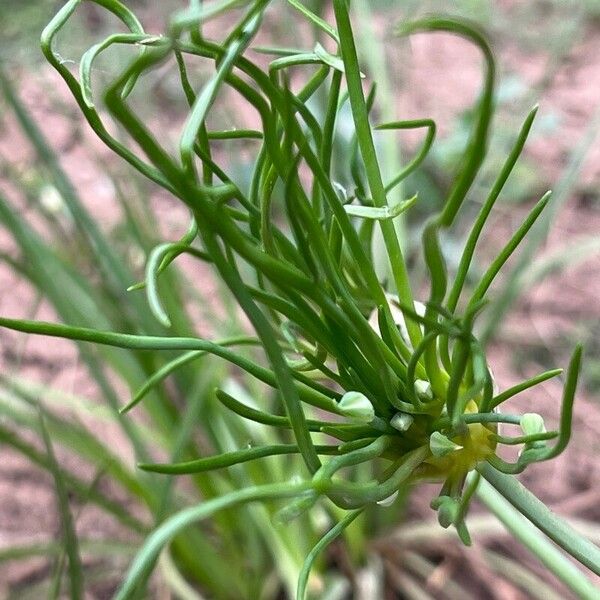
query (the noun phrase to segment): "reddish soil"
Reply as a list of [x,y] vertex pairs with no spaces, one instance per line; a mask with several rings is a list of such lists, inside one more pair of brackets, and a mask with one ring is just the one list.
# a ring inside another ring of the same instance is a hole
[[[600,464],[597,459],[600,420],[598,363],[600,352],[597,337],[600,332],[600,262],[597,249],[580,263],[529,288],[503,325],[490,353],[490,361],[501,389],[553,365],[565,366],[574,340],[583,337],[590,348],[591,367],[585,371],[588,387],[580,390],[575,413],[573,442],[559,460],[529,468],[521,480],[560,514],[596,522],[600,519]],[[559,124],[548,133],[539,132],[526,152],[544,182],[556,182],[600,105],[600,31],[590,25],[575,48],[562,61],[541,99],[540,116],[554,114]],[[15,72],[23,97],[59,152],[64,166],[99,221],[108,229],[119,217],[113,188],[98,166],[97,155],[110,164],[115,164],[107,150],[82,128],[74,110],[55,109],[67,96],[59,79],[44,67],[34,76]],[[411,66],[404,72],[406,92],[400,98],[403,118],[431,116],[440,121],[442,135],[450,130],[452,119],[474,99],[480,80],[480,57],[462,42],[440,34],[434,38],[418,35],[410,42]],[[0,469],[0,550],[8,545],[55,539],[59,528],[51,479],[3,446]],[[525,593],[493,572],[482,562],[480,550],[484,547],[518,557],[545,578],[544,569],[505,537],[478,541],[475,552],[467,552],[450,540],[423,546],[422,552],[441,563],[429,580],[429,593],[435,597],[449,576],[462,582],[471,575],[473,597],[503,600],[528,598]],[[5,372],[14,372],[16,357],[23,356],[19,374],[62,389],[93,397],[95,393],[70,343],[23,337],[1,330],[0,364]],[[590,147],[576,184],[557,216],[540,256],[566,251],[586,236],[597,236],[600,224],[597,188],[600,178],[600,143]],[[547,70],[547,56],[542,50],[530,54],[516,44],[498,44],[497,49],[504,73],[518,73],[528,87],[534,87]],[[28,286],[3,265],[0,269],[0,315],[27,317],[34,300]],[[0,563],[0,599],[19,589],[21,583],[47,576],[48,561],[42,558],[28,563]],[[34,158],[9,118],[0,117],[0,155],[26,174]],[[549,428],[557,422],[561,383],[553,381],[515,401],[520,410],[538,411],[546,416]],[[523,207],[510,205],[496,214],[487,248],[499,247],[524,213]],[[384,539],[375,544],[391,581],[402,579],[403,546]],[[83,507],[77,528],[88,535],[106,538],[119,534],[115,524],[99,520],[96,510]],[[182,213],[173,209],[173,203],[157,197],[156,207],[167,217],[166,226],[171,237],[182,229]],[[432,519],[424,490],[415,494],[410,513],[414,520]],[[35,313],[36,318],[53,319],[53,312],[43,304]],[[12,251],[5,232],[0,231],[1,248]],[[107,592],[99,588],[88,597],[103,598]],[[16,199],[15,193],[0,180],[0,188]],[[570,597],[557,582],[551,581],[565,598]]]

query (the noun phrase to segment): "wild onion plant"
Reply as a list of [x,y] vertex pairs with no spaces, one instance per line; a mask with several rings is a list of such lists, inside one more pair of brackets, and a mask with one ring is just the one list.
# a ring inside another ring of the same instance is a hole
[[[189,230],[179,241],[159,244],[149,253],[144,281],[131,287],[131,294],[144,287],[152,313],[167,331],[178,307],[165,306],[159,281],[182,253],[208,264],[227,286],[256,335],[220,343],[196,337],[158,336],[2,318],[0,324],[15,330],[128,349],[178,353],[154,374],[121,411],[128,412],[169,375],[210,353],[225,360],[272,388],[275,396],[254,398],[252,406],[220,388],[215,393],[223,411],[275,429],[281,442],[258,444],[183,462],[139,464],[144,471],[168,475],[198,474],[276,455],[299,455],[305,464],[304,477],[244,486],[176,513],[157,527],[139,551],[117,597],[129,598],[151,570],[162,549],[192,525],[226,508],[250,502],[284,501],[273,515],[273,528],[293,521],[323,505],[338,521],[310,551],[299,574],[297,598],[306,598],[310,570],[318,554],[367,508],[392,504],[399,493],[421,482],[439,482],[439,492],[432,504],[442,527],[454,526],[464,544],[471,543],[465,519],[474,492],[490,505],[499,491],[523,516],[589,569],[600,575],[600,551],[557,518],[514,478],[530,464],[555,458],[568,445],[582,350],[577,347],[566,372],[559,429],[547,432],[542,415],[501,412],[503,402],[562,372],[550,370],[501,392],[497,389],[476,324],[495,278],[548,204],[550,192],[541,198],[473,286],[467,286],[472,260],[487,220],[523,148],[537,109],[527,116],[512,149],[470,229],[456,273],[449,274],[439,236],[453,225],[483,162],[494,111],[495,62],[486,38],[467,22],[436,16],[400,25],[398,35],[443,31],[463,37],[481,50],[484,68],[483,86],[474,111],[473,129],[444,206],[426,222],[422,236],[423,256],[428,271],[429,295],[419,303],[413,294],[398,223],[419,197],[403,198],[398,187],[423,161],[435,139],[436,125],[430,118],[375,123],[376,88],[361,71],[347,0],[333,0],[334,25],[298,0],[287,0],[326,41],[310,50],[260,48],[273,59],[263,68],[251,47],[267,16],[269,0],[196,2],[173,16],[164,35],[147,34],[136,16],[118,0],[91,0],[121,20],[125,29],[90,47],[81,58],[77,77],[58,52],[56,37],[66,29],[81,0],[69,0],[43,32],[42,46],[45,56],[64,79],[90,126],[103,142],[138,171],[183,203],[190,212]],[[128,99],[144,76],[170,60],[176,65],[182,92],[190,106],[176,152],[154,135]],[[392,177],[384,180],[373,132],[423,129],[422,148]],[[99,107],[93,79],[97,57],[117,46],[129,46],[132,60],[108,85],[103,96],[106,109],[131,140],[125,143]],[[258,117],[258,129],[214,129],[210,117],[225,90],[242,99]],[[227,151],[238,143],[256,147],[250,183],[242,186],[228,171]],[[598,592],[560,553],[550,565],[560,579],[584,598]],[[354,126],[352,141],[344,148],[336,144],[339,115],[349,106]],[[199,89],[193,83],[193,59],[210,60],[215,71]],[[205,36],[206,24],[217,17],[229,25],[219,41]],[[533,527],[518,537],[542,555],[547,548]],[[382,246],[387,257],[386,274],[375,272],[375,246]],[[521,446],[516,462],[502,459],[501,447]],[[239,344],[259,345],[265,358],[238,349]],[[307,74],[296,90],[297,72]]]

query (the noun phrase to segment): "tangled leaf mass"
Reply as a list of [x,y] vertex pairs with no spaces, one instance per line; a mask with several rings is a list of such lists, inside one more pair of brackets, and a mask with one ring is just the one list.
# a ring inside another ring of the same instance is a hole
[[[192,337],[154,337],[92,330],[53,324],[0,319],[2,327],[126,348],[179,350],[183,354],[160,369],[125,408],[130,410],[151,389],[179,367],[208,353],[222,357],[276,390],[285,408],[285,416],[248,406],[219,389],[216,396],[223,406],[245,419],[294,432],[294,443],[249,448],[179,464],[143,464],[142,469],[174,475],[222,468],[271,455],[300,454],[311,477],[280,494],[276,484],[254,495],[243,491],[230,502],[295,496],[278,514],[278,520],[291,519],[325,497],[350,513],[323,538],[306,562],[298,592],[303,598],[310,565],[319,551],[345,528],[367,504],[392,502],[399,488],[421,481],[440,481],[442,489],[432,504],[443,527],[454,525],[465,543],[470,543],[464,520],[473,489],[465,484],[468,473],[486,463],[501,473],[520,473],[528,464],[556,457],[568,444],[582,348],[576,348],[566,374],[559,430],[547,432],[540,416],[505,414],[500,405],[514,396],[562,372],[552,370],[499,393],[474,328],[492,282],[551,199],[548,193],[539,201],[469,293],[465,285],[477,244],[491,211],[522,150],[537,109],[532,110],[470,230],[457,271],[450,278],[439,240],[441,231],[452,226],[485,157],[493,111],[495,71],[494,58],[484,36],[461,20],[432,17],[402,26],[397,34],[446,31],[467,39],[481,51],[484,61],[483,87],[474,110],[473,127],[445,204],[425,225],[422,241],[431,294],[423,306],[415,302],[394,221],[419,199],[393,201],[391,192],[422,163],[435,140],[435,123],[428,118],[371,125],[371,110],[377,97],[373,85],[366,96],[346,1],[334,0],[336,28],[295,0],[289,3],[337,45],[332,54],[319,45],[312,51],[261,49],[276,56],[265,69],[252,59],[252,44],[270,3],[266,0],[245,1],[243,15],[220,42],[203,36],[202,25],[240,3],[227,1],[198,4],[174,15],[164,35],[148,35],[132,11],[116,0],[94,1],[119,19],[127,29],[94,45],[82,56],[77,77],[59,57],[56,38],[66,27],[81,1],[70,0],[45,29],[42,38],[43,53],[65,81],[92,129],[110,148],[150,180],[170,192],[190,210],[189,231],[177,242],[160,244],[149,256],[145,280],[131,289],[145,288],[155,317],[167,327],[170,323],[156,285],[161,273],[182,253],[211,264],[230,290],[254,328],[257,337],[210,342]],[[176,155],[153,135],[128,99],[144,74],[173,60],[189,110]],[[373,130],[422,129],[427,133],[417,155],[386,182],[383,178],[373,139]],[[132,139],[129,145],[113,136],[95,100],[93,74],[97,58],[115,46],[130,46],[132,60],[108,85],[103,98],[110,115]],[[210,130],[207,120],[222,89],[234,90],[260,116],[261,130]],[[256,148],[251,180],[247,190],[236,183],[216,157],[215,143]],[[373,268],[372,244],[375,229],[380,228],[389,265],[389,291]],[[340,148],[336,126],[344,106],[350,106],[355,130],[349,143]],[[191,60],[199,57],[213,62],[214,71],[198,90],[192,82]],[[258,344],[264,349],[269,366],[257,364],[235,347]],[[504,444],[522,446],[518,461],[510,464],[499,457],[498,448]],[[290,86],[291,72],[303,67],[308,75],[299,91]],[[356,479],[366,469],[341,471],[360,464],[371,464],[370,479]],[[312,111],[317,93],[325,98],[323,115]],[[500,424],[520,428],[514,438],[498,432]],[[334,179],[334,165],[344,163],[339,182]],[[152,542],[165,544],[170,537],[164,532]],[[120,593],[125,597],[133,584],[130,577]]]

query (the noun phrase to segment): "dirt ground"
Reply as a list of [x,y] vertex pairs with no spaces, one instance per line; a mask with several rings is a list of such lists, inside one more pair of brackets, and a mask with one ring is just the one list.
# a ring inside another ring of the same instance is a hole
[[[597,249],[578,264],[533,286],[518,302],[490,350],[490,362],[501,390],[524,376],[532,376],[551,363],[564,367],[572,343],[581,336],[594,352],[600,353],[600,261]],[[528,147],[527,156],[539,170],[540,179],[551,183],[560,178],[577,143],[584,137],[600,106],[600,29],[590,26],[574,49],[563,59],[540,101],[540,114],[554,114],[559,124],[548,134],[540,133]],[[586,371],[588,386],[580,390],[575,411],[574,434],[569,449],[556,461],[530,467],[521,480],[561,515],[598,524],[600,520],[600,463],[597,459],[600,436],[599,380],[591,369]],[[427,36],[416,36],[410,46],[412,60],[405,87],[412,92],[400,96],[404,118],[429,115],[440,120],[442,133],[448,130],[450,121],[475,95],[480,77],[480,57],[452,38],[440,34],[433,43]],[[108,152],[86,133],[82,144],[74,110],[58,114],[45,92],[47,85],[59,90],[62,82],[44,67],[34,80],[16,72],[25,100],[61,155],[63,164],[103,225],[109,228],[114,219],[114,190],[96,166],[95,152],[108,159]],[[51,479],[4,446],[0,463],[0,551],[9,544],[35,542],[56,538],[59,527]],[[557,216],[541,257],[564,252],[586,236],[598,236],[600,221],[598,186],[600,179],[600,144],[598,139],[589,147],[574,189]],[[422,553],[439,560],[440,567],[429,580],[429,592],[434,598],[449,576],[462,580],[467,570],[475,576],[474,597],[504,600],[525,600],[528,596],[515,585],[493,574],[482,561],[481,552],[466,552],[451,541],[441,539],[423,546]],[[29,339],[21,373],[38,381],[82,394],[95,395],[70,343]],[[533,87],[545,71],[547,57],[542,51],[528,54],[515,45],[500,45],[496,50],[505,71],[518,72],[528,85]],[[31,290],[2,264],[0,268],[0,315],[25,317],[33,303]],[[18,589],[22,583],[47,576],[48,561],[42,558],[29,563],[0,563],[0,598]],[[543,413],[550,427],[557,422],[561,382],[552,381],[517,401],[519,409]],[[0,157],[24,165],[33,158],[10,121],[0,117]],[[402,579],[403,545],[393,534],[374,543],[389,580]],[[498,211],[488,243],[490,248],[501,244],[525,210],[519,206]],[[86,508],[81,513],[77,528],[91,536],[119,535],[118,528],[107,520],[99,521],[95,510]],[[504,536],[486,540],[485,535],[476,547],[517,555],[543,577],[543,568]],[[11,371],[22,337],[2,331],[0,335],[2,368]],[[411,522],[433,519],[424,491],[415,493],[410,510]],[[173,231],[179,229],[181,216],[158,202],[159,209],[168,212]],[[35,316],[52,320],[52,312],[42,304]],[[550,582],[566,599],[570,596],[555,580]],[[91,598],[102,598],[108,595],[99,587]],[[7,236],[0,230],[0,241],[6,248]]]

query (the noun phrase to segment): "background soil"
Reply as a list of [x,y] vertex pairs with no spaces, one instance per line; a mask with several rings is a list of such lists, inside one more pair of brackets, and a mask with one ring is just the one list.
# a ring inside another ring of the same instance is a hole
[[[597,253],[591,253],[575,265],[529,288],[505,320],[490,351],[490,362],[501,389],[553,365],[565,365],[573,342],[581,337],[586,342],[588,358],[576,407],[573,441],[559,460],[529,468],[521,480],[558,513],[596,523],[600,520],[600,463],[597,458],[600,435],[600,407],[598,403],[600,383],[600,261]],[[538,119],[553,119],[553,127],[539,127],[527,149],[527,163],[535,172],[535,181],[548,188],[562,176],[580,140],[591,131],[600,103],[600,26],[591,18],[579,32],[573,46],[559,60],[549,54],[542,43],[533,47],[493,29],[494,46],[505,78],[517,74],[524,93],[506,105],[507,113],[524,102],[525,96],[544,82]],[[118,218],[112,183],[104,174],[105,165],[115,164],[108,152],[83,127],[58,78],[45,65],[27,66],[19,59],[10,62],[10,79],[19,83],[20,94],[60,154],[64,166],[103,227],[112,228]],[[403,118],[431,116],[439,121],[442,136],[450,137],[456,117],[475,97],[480,79],[480,58],[464,43],[446,35],[416,37],[409,43],[410,66],[402,69],[404,80],[398,103]],[[55,538],[59,529],[51,478],[3,446],[0,464],[0,548],[19,542],[33,542]],[[29,338],[2,331],[0,335],[1,368],[59,388],[92,397],[97,393],[79,365],[76,350],[66,342]],[[557,214],[551,232],[539,256],[561,255],[583,238],[598,236],[600,221],[598,186],[600,179],[600,145],[597,140],[590,146],[575,185]],[[527,595],[488,569],[479,552],[465,551],[452,541],[439,539],[421,550],[440,561],[440,571],[429,583],[432,596],[447,577],[470,571],[475,598],[524,599]],[[27,318],[36,302],[29,287],[2,263],[0,267],[0,315]],[[0,160],[27,174],[36,158],[18,132],[10,116],[0,114]],[[0,598],[32,579],[45,577],[49,567],[46,558],[28,563],[0,563]],[[548,416],[549,427],[557,422],[561,382],[551,381],[517,401],[520,410],[538,411]],[[490,254],[508,237],[528,205],[509,201],[498,210],[487,242]],[[389,578],[401,577],[403,541],[394,534],[375,543]],[[77,529],[100,538],[120,535],[114,523],[99,520],[93,508],[82,508]],[[152,202],[165,218],[165,235],[171,237],[182,228],[182,215],[169,200],[157,195]],[[522,556],[522,560],[545,577],[543,568],[506,537],[483,538],[479,545]],[[426,490],[415,493],[409,515],[415,522],[432,518]],[[509,21],[517,3],[498,2],[496,8]],[[53,319],[53,313],[42,303],[35,311],[36,318]],[[0,241],[5,251],[14,252],[5,233],[0,230]],[[159,28],[160,18],[148,10],[149,22]],[[167,125],[179,122],[179,114],[166,114]],[[0,187],[15,199],[14,189],[1,181]],[[107,597],[100,585],[90,597]],[[390,50],[389,62],[394,65],[398,55]],[[95,12],[89,14],[92,27]]]

